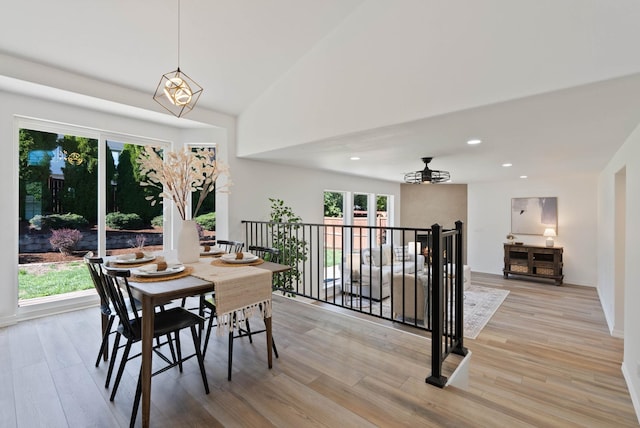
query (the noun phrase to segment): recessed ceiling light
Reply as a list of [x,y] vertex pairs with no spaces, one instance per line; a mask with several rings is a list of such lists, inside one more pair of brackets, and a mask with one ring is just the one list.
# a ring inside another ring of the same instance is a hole
[[354,156],[353,156],[349,158],[351,159],[349,160],[355,160],[353,161],[357,160],[360,160],[360,157]]
[[513,165],[510,163],[504,163],[503,162],[502,167],[510,167]]
[[469,145],[476,145],[481,143],[482,141],[479,139],[471,139],[467,141],[468,146]]
[[526,175],[521,175],[520,177],[521,179],[525,179],[529,177]]

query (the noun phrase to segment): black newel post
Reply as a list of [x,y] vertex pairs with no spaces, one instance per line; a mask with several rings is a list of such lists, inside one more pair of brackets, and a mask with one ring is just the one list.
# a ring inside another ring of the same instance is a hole
[[432,371],[430,376],[426,378],[426,382],[441,388],[445,386],[447,379],[442,373],[443,351],[443,328],[444,322],[443,281],[442,240],[442,228],[437,223],[431,226],[432,232],[432,246],[430,254],[432,254],[432,301],[433,305],[432,316],[432,364],[431,362]]
[[464,276],[463,253],[463,223],[460,221],[456,221],[455,252],[455,264],[456,262],[455,272],[455,345],[452,353],[464,356],[467,355],[468,350],[463,346],[464,330]]

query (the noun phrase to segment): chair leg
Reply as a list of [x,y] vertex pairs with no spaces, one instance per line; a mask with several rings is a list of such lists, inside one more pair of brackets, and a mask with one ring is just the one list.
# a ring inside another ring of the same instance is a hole
[[208,324],[207,330],[204,341],[202,353],[204,359],[207,350],[211,332],[213,326],[213,322],[215,315],[215,314],[212,310],[211,312]]
[[176,331],[175,333],[176,349],[178,361],[178,364],[180,373],[184,372],[183,371],[182,355],[181,351],[180,338],[179,331]]
[[116,333],[116,337],[114,341],[113,348],[106,379],[105,384],[105,388],[108,388],[113,370],[116,358],[119,345],[119,343],[121,335],[120,333]]
[[166,336],[172,359],[173,364],[174,363],[177,362],[176,357],[175,349],[174,348],[173,341],[170,334],[167,334]]
[[199,336],[196,330],[195,326],[191,326],[191,331],[196,355],[200,369],[203,382],[205,389],[206,394],[209,394],[209,388],[205,370],[204,365],[203,357],[200,350],[200,343]]
[[249,322],[249,319],[245,317],[246,332],[248,336],[249,340],[249,341],[252,345],[252,335]]
[[132,344],[132,340],[128,340],[126,345],[116,377],[113,388],[112,393],[110,397],[110,401],[114,401],[115,396],[124,371],[125,366],[127,362]]
[[272,346],[274,354],[276,358],[280,358],[279,357],[277,349],[275,342],[275,341],[272,336]]
[[135,421],[137,417],[138,410],[141,397],[141,379],[142,367],[140,370],[134,400],[132,412],[130,420],[130,428],[133,428],[135,425]]
[[111,315],[108,320],[108,323],[104,332],[103,337],[97,359],[96,360],[95,367],[98,367],[101,360],[103,356],[105,361],[107,360],[108,346],[108,342],[115,316]]
[[228,337],[229,337],[228,354],[228,381],[231,381],[232,371],[232,366],[233,344],[233,330],[231,327]]

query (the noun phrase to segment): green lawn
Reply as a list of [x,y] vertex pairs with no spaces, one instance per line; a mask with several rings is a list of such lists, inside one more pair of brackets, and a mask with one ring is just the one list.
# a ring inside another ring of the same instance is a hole
[[83,262],[72,262],[70,263],[52,263],[44,266],[36,272],[31,270],[31,268],[19,267],[19,299],[27,299],[48,296],[93,288],[93,284],[87,268]]

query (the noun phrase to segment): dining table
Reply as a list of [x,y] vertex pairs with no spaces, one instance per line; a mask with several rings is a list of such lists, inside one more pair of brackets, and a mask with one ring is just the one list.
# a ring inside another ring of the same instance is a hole
[[[151,388],[152,368],[152,356],[155,308],[160,305],[166,304],[174,300],[214,292],[216,288],[216,279],[198,277],[198,271],[205,271],[210,272],[212,263],[210,259],[201,258],[198,262],[184,265],[192,274],[174,279],[158,278],[154,280],[137,281],[134,275],[129,282],[133,296],[142,303],[142,343],[140,380],[141,384],[141,399],[142,427],[149,427],[150,421]],[[264,317],[267,345],[268,367],[272,369],[272,322],[271,313]],[[285,265],[264,261],[252,269],[268,270],[273,274],[288,271],[292,267]],[[245,287],[250,287],[253,276],[247,274]],[[234,269],[233,265],[228,267],[218,267],[218,269]],[[242,273],[238,279],[242,280]]]

